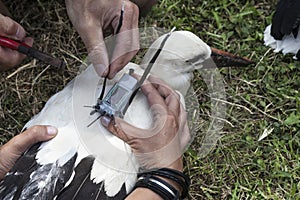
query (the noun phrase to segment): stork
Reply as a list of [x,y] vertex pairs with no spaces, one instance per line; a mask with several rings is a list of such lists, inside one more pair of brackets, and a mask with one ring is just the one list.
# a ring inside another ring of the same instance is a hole
[[264,39],[265,45],[271,47],[276,52],[282,52],[284,55],[290,53],[294,54],[294,59],[300,59],[300,36],[299,32],[300,18],[300,1],[294,0],[280,0],[277,5],[276,10],[272,19],[272,24],[266,27],[264,34]]
[[[91,64],[61,91],[50,98],[39,114],[35,116],[26,124],[24,129],[35,125],[52,125],[58,127],[58,135],[50,141],[36,144],[23,154],[12,169],[0,183],[0,199],[90,199],[122,199],[133,187],[136,181],[136,175],[139,169],[139,165],[136,160],[128,145],[118,138],[109,133],[98,121],[89,127],[86,126],[95,118],[84,105],[94,105],[102,87],[102,83]],[[212,53],[211,48],[193,33],[186,31],[175,31],[170,36],[152,69],[151,73],[162,79],[175,90],[179,91],[182,95],[186,94],[193,76],[193,70],[205,67],[206,61],[210,59]],[[135,126],[146,129],[150,127],[152,120],[146,98],[139,92],[128,109],[124,119]],[[134,69],[136,74],[142,74],[145,66],[152,57],[154,50],[158,49],[163,36],[155,41],[149,49],[140,65],[130,63],[114,77],[117,80],[130,69]],[[235,57],[235,59],[241,61],[245,64],[250,61]],[[108,88],[112,86],[113,81],[108,84]],[[216,59],[216,53],[212,54]]]

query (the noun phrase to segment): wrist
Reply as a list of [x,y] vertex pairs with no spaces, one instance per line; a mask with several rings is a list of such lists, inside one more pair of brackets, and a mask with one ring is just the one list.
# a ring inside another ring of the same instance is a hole
[[[153,199],[157,199],[159,197],[166,200],[182,199],[188,196],[188,189],[190,184],[190,180],[188,176],[177,170],[169,168],[160,168],[146,171],[138,174],[138,180],[134,188],[132,193],[130,194],[128,199],[133,199],[132,197],[138,194],[143,195],[138,192],[148,191],[145,193],[154,196]],[[138,188],[145,188],[142,190]],[[157,193],[155,194],[152,193]]]
[[181,156],[180,158],[179,158],[171,164],[167,166],[166,167],[166,168],[173,169],[178,171],[183,172],[183,161]]
[[[183,172],[183,162],[181,157],[179,158],[174,162],[165,168],[176,170],[180,172]],[[182,191],[182,189],[176,182],[166,178],[164,178],[160,176],[160,178],[164,180],[170,184],[179,191],[180,195]]]
[[147,188],[140,188],[142,187],[138,188],[134,189],[135,190],[131,192],[130,195],[129,195],[124,199],[129,200],[143,199],[146,200],[162,200],[162,198],[157,194],[151,190]]

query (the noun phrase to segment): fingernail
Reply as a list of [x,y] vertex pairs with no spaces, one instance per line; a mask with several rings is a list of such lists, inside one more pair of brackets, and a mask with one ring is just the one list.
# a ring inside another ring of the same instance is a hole
[[101,116],[100,120],[103,126],[107,128],[109,125],[111,121],[111,118],[110,118],[106,116],[102,117]]
[[25,32],[23,32],[23,31],[20,27],[19,25],[16,32],[16,38],[20,40],[22,40],[25,36]]
[[117,72],[112,72],[111,74],[110,72],[109,78],[112,79],[114,78]]
[[47,126],[47,134],[50,135],[56,135],[58,131],[56,127],[51,126]]
[[99,76],[105,77],[106,76],[108,72],[108,68],[103,64],[97,64],[95,65],[94,66],[96,71]]

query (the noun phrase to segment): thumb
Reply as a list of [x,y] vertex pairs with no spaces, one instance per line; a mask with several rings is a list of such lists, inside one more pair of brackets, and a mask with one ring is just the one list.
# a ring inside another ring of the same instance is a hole
[[0,27],[0,35],[2,35],[9,38],[22,41],[24,38],[26,34],[26,33],[23,27],[19,24],[10,18],[2,15],[0,13],[0,22],[1,20]]
[[29,148],[34,144],[41,141],[45,141],[50,139],[54,137],[57,133],[57,129],[51,126],[33,126],[27,130],[11,139],[11,140],[2,146],[0,148],[0,158],[1,156],[0,165],[0,181],[4,176],[13,166],[18,158]]
[[38,142],[45,141],[49,140],[56,136],[57,132],[56,128],[52,126],[45,126],[37,125],[39,126],[34,126],[28,129],[22,133],[16,136],[9,141],[6,146],[8,147],[7,151],[13,153],[11,154],[20,155],[23,153],[34,144]]

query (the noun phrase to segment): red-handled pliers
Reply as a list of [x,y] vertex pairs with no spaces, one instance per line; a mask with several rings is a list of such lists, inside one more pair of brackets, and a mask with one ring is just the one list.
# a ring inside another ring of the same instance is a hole
[[6,37],[0,36],[0,46],[12,49],[31,57],[35,58],[45,63],[55,67],[62,67],[65,65],[64,61],[61,60],[53,57],[40,51],[33,48],[22,42],[10,39]]

